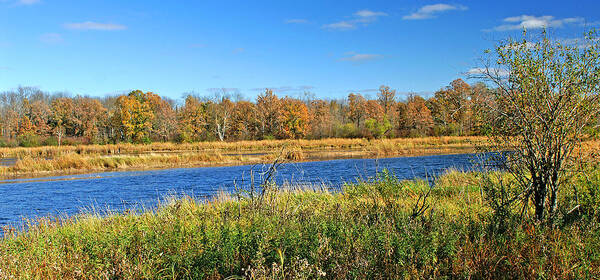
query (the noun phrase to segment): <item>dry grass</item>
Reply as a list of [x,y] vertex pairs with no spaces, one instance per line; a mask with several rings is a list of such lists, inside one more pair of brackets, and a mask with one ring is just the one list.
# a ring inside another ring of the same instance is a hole
[[172,143],[98,145],[65,146],[57,147],[53,146],[28,148],[0,148],[0,155],[4,158],[17,158],[15,166],[0,167],[0,177],[24,176],[111,170],[142,169],[201,166],[232,165],[262,163],[269,162],[282,155],[288,160],[294,161],[351,158],[409,156],[474,152],[475,145],[485,144],[485,137],[428,137],[424,138],[384,139],[380,140],[354,139],[292,140],[275,140],[228,142],[207,142],[178,144]]
[[121,144],[96,145],[62,146],[50,146],[27,148],[20,147],[16,148],[0,148],[0,158],[23,158],[27,156],[37,158],[50,158],[68,154],[91,155],[105,155],[126,154],[184,152],[206,152],[210,151],[229,152],[269,152],[292,146],[300,148],[305,151],[314,150],[376,150],[382,154],[393,154],[395,150],[418,149],[424,150],[430,148],[443,147],[460,149],[472,148],[474,144],[486,142],[484,137],[426,137],[424,138],[408,138],[373,140],[361,139],[334,138],[318,140],[272,140],[225,142],[209,142],[187,143],[178,144],[174,143],[131,144],[127,143]]

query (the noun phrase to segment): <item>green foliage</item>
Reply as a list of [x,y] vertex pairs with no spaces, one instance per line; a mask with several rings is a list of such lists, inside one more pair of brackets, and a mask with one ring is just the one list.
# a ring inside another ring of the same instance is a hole
[[383,137],[387,131],[389,131],[392,127],[391,123],[386,119],[381,120],[383,121],[378,121],[375,119],[367,119],[365,122],[365,127],[371,136],[378,139]]
[[56,137],[50,136],[45,138],[42,143],[43,146],[58,146],[58,139]]
[[17,146],[17,142],[13,141],[8,139],[0,138],[0,147],[15,147]]
[[335,131],[335,135],[336,137],[347,138],[354,138],[359,137],[359,131],[355,124],[353,123],[348,123],[344,124],[341,124],[336,126]]
[[17,137],[17,141],[21,147],[35,147],[40,146],[41,140],[40,142],[40,137],[32,133],[27,133]]

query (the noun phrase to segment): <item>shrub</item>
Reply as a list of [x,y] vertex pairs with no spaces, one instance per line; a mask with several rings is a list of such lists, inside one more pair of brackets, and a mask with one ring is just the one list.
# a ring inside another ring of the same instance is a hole
[[17,137],[17,140],[19,144],[19,146],[24,147],[35,147],[40,146],[40,137],[34,134],[29,134],[29,133]]

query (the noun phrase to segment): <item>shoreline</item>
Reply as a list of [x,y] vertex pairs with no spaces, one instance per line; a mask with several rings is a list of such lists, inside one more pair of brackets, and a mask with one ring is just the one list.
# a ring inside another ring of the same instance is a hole
[[[233,161],[205,162],[197,162],[191,163],[137,167],[134,166],[128,167],[106,168],[63,170],[27,172],[11,175],[0,174],[0,185],[4,184],[21,183],[11,181],[14,180],[38,179],[41,181],[45,178],[49,178],[73,175],[80,175],[104,173],[115,172],[125,172],[146,171],[163,170],[183,168],[225,167],[251,165],[270,164],[274,159],[264,160],[251,160]],[[413,157],[444,155],[467,154],[476,152],[474,148],[469,148],[465,149],[457,149],[450,151],[443,152],[431,151],[415,151],[411,153],[399,153],[384,155],[370,155],[362,151],[336,151],[345,154],[336,156],[326,155],[320,155],[315,151],[311,151],[307,153],[318,154],[315,156],[310,156],[296,160],[286,160],[286,163],[294,163],[357,159],[379,159],[390,158]],[[331,151],[326,152],[331,153]]]

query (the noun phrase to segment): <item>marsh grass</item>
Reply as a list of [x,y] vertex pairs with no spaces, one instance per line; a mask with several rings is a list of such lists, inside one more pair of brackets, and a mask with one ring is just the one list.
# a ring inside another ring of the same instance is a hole
[[489,228],[490,209],[480,194],[480,185],[484,174],[452,171],[438,178],[427,203],[432,206],[421,215],[414,217],[411,212],[416,202],[431,187],[426,180],[399,181],[392,174],[384,171],[374,178],[369,178],[345,185],[342,192],[330,192],[323,188],[279,188],[266,193],[264,203],[258,207],[245,196],[222,193],[213,199],[201,201],[186,196],[167,199],[156,208],[122,213],[86,213],[61,220],[43,219],[30,225],[27,231],[8,231],[0,244],[0,278],[27,279],[223,279],[227,277],[244,277],[248,279],[309,279],[494,278],[531,279],[538,278],[583,279],[600,277],[600,228],[596,219],[582,217],[565,227],[544,227],[528,222],[511,224],[510,230],[500,233]]
[[340,158],[351,158],[408,156],[473,152],[475,146],[486,142],[482,137],[428,137],[424,138],[382,139],[378,140],[356,139],[289,140],[276,140],[225,142],[208,142],[176,144],[172,143],[99,145],[64,146],[58,147],[54,146],[25,148],[0,148],[0,157],[5,158],[16,158],[16,164],[12,166],[0,166],[0,177],[6,177],[30,175],[42,175],[54,173],[85,172],[113,170],[201,166],[230,165],[268,163],[283,155],[287,160],[295,161],[333,159]]

